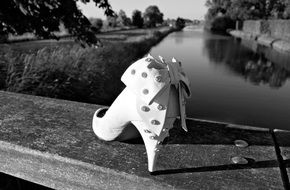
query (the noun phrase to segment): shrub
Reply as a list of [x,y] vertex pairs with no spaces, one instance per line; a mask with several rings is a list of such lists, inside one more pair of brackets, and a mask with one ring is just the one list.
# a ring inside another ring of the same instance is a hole
[[234,29],[235,27],[235,22],[230,18],[226,16],[219,16],[221,17],[214,18],[212,22],[211,23],[211,31],[216,32],[226,33],[227,29]]
[[158,43],[170,31],[160,32],[156,31],[140,39],[140,41],[126,42],[118,42],[106,43],[104,47],[96,49],[88,47],[83,48],[76,44],[72,45],[65,44],[51,48],[42,48],[31,53],[27,52],[5,51],[0,56],[0,89],[10,91],[43,96],[70,100],[82,102],[93,103],[106,105],[111,104],[124,87],[120,79],[122,74],[130,64],[146,54],[154,44]]
[[93,31],[97,33],[100,32],[101,28],[102,30],[103,24],[103,20],[101,19],[97,18],[95,19],[91,19],[90,21],[93,27],[92,28]]
[[179,18],[179,16],[176,21],[175,25],[177,28],[178,29],[183,29],[185,26],[185,20],[183,18]]

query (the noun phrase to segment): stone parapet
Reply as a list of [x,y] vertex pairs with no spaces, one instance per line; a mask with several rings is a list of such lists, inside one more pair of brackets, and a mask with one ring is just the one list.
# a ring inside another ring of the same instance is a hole
[[162,143],[157,161],[158,172],[148,173],[146,151],[141,139],[129,142],[104,142],[95,136],[92,129],[92,118],[94,113],[100,106],[96,105],[18,94],[0,91],[0,172],[4,173],[55,189],[157,189],[242,189],[282,189],[290,183],[285,175],[286,171],[279,161],[272,134],[270,130],[238,125],[193,119],[187,119],[188,132],[183,131],[179,122],[169,132],[171,136]]

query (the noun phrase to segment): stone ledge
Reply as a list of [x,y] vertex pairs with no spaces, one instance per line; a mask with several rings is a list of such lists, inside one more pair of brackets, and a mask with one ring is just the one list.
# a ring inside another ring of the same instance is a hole
[[249,40],[257,40],[258,37],[259,36],[248,32],[245,32],[237,30],[233,30],[229,32],[231,35],[237,38]]
[[278,40],[273,43],[273,48],[276,50],[280,51],[289,52],[290,54],[290,42],[282,40]]
[[[276,155],[273,140],[269,130],[254,130],[254,128],[196,120],[187,120],[189,132],[185,134],[177,122],[175,127],[170,132],[170,137],[163,143],[157,163],[157,167],[161,171],[151,175],[147,169],[147,159],[144,145],[138,141],[134,143],[112,142],[103,142],[96,138],[91,128],[91,121],[95,110],[101,106],[12,93],[0,91],[0,171],[18,177],[56,189],[172,189],[255,189],[283,189],[283,183],[280,176],[279,164]],[[240,156],[247,160],[248,164],[233,164],[230,158]],[[236,147],[233,141],[242,139],[248,142],[249,146],[245,148]]]
[[261,35],[263,36],[260,36],[257,40],[258,43],[264,46],[268,47],[272,47],[272,46],[275,41],[276,41],[278,40],[270,36]]
[[6,142],[0,141],[0,168],[1,172],[42,185],[55,189],[69,190],[73,189],[77,190],[88,189],[132,189],[136,187],[143,189],[173,189],[173,187],[165,184],[151,183],[148,179],[136,176],[91,164],[76,160],[59,156],[59,155],[42,152],[33,150]]

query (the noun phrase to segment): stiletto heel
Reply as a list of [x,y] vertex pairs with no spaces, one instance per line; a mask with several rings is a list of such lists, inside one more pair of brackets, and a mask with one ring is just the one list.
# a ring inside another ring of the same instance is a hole
[[175,119],[180,115],[181,124],[182,128],[187,131],[185,120],[185,98],[190,97],[189,83],[183,71],[179,62],[173,58],[171,63],[166,63],[164,59],[160,57],[161,62],[159,62],[150,55],[134,63],[126,70],[121,79],[126,85],[126,87],[109,108],[102,108],[96,111],[93,120],[93,128],[94,132],[99,138],[107,141],[118,140],[122,141],[138,137],[138,133],[127,126],[130,122],[134,125],[141,135],[145,144],[148,160],[148,169],[151,173],[156,170],[156,161],[161,144],[166,137],[169,136],[169,131],[173,126]]

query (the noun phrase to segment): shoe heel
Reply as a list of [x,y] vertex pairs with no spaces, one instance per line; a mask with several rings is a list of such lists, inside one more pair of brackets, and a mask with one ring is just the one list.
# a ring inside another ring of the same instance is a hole
[[173,124],[175,120],[175,118],[168,118],[166,122],[164,126],[165,126],[162,130],[159,136],[150,131],[146,123],[141,121],[132,121],[132,122],[138,130],[141,135],[144,142],[147,154],[148,165],[148,169],[151,173],[157,170],[156,167],[156,163],[159,151],[160,151],[161,145],[164,139],[169,136],[169,131],[173,126]]

